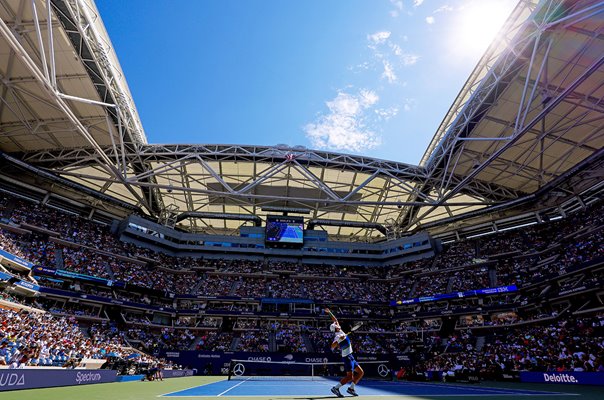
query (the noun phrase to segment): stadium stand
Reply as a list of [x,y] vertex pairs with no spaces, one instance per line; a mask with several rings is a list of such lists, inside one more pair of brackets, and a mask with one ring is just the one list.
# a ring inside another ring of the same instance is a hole
[[[3,310],[2,346],[3,362],[9,365],[61,365],[74,358],[97,358],[109,354],[126,359],[132,353],[131,346],[158,357],[171,350],[190,350],[303,353],[328,353],[331,335],[317,308],[303,308],[282,318],[266,315],[279,305],[262,303],[256,299],[306,299],[318,305],[328,305],[344,318],[363,318],[365,323],[354,339],[355,351],[375,354],[410,353],[419,361],[411,372],[475,370],[487,378],[513,369],[595,371],[603,370],[604,315],[601,311],[579,317],[575,315],[587,302],[556,298],[560,293],[602,288],[604,250],[602,246],[602,203],[597,203],[562,220],[447,245],[441,254],[428,259],[377,269],[369,277],[360,275],[367,270],[357,266],[319,265],[252,260],[175,258],[119,241],[105,226],[3,195],[1,204],[14,203],[16,207],[0,210],[7,225],[30,230],[22,235],[0,229],[1,249],[41,266],[75,272],[74,279],[56,279],[1,267],[13,276],[33,282],[43,287],[60,288],[62,296],[44,293],[36,297],[16,297],[5,284],[2,298],[19,303],[30,303],[48,312],[28,313]],[[477,298],[464,298],[391,306],[390,300],[424,297],[491,287],[516,284],[520,291]],[[100,288],[77,277],[88,276],[128,282],[128,291],[117,287]],[[136,309],[136,304],[176,310],[178,314]],[[94,295],[106,300],[90,302],[72,300],[80,294]],[[69,326],[69,344],[57,343],[55,329],[65,337],[65,325]],[[170,293],[194,296],[181,300]],[[481,335],[481,349],[476,348],[476,335]],[[129,302],[116,310],[114,301]],[[459,315],[452,326],[449,315]],[[52,328],[38,331],[40,325]],[[500,257],[511,252],[514,257]]]

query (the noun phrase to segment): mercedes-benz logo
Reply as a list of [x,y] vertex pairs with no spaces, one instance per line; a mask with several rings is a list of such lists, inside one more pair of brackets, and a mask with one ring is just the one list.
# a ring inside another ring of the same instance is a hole
[[239,363],[238,363],[234,365],[233,370],[234,375],[238,376],[242,376],[245,372],[245,368],[243,364]]
[[378,374],[382,377],[387,377],[390,371],[389,368],[385,365],[384,364],[380,364],[378,367]]

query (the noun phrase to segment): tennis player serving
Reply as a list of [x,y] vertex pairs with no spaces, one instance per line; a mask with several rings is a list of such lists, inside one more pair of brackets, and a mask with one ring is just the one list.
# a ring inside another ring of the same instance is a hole
[[364,374],[364,371],[354,358],[351,342],[347,334],[342,331],[337,319],[331,311],[326,307],[325,312],[329,314],[333,322],[330,326],[330,331],[336,333],[330,348],[334,349],[338,346],[340,347],[346,374],[346,376],[342,378],[338,384],[331,388],[331,392],[335,394],[338,397],[344,397],[339,389],[344,385],[350,382],[352,382],[346,392],[353,396],[358,396],[355,390],[356,384],[360,381]]

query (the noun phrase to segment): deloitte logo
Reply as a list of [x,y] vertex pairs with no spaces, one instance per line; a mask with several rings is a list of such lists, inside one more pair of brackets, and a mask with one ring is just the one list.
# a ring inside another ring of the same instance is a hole
[[579,382],[575,377],[575,376],[567,374],[550,374],[544,373],[543,376],[545,382],[564,383],[579,383]]

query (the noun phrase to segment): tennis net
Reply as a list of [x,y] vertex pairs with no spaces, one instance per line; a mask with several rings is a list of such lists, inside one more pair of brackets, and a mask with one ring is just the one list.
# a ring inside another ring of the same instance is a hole
[[[343,362],[329,362],[313,363],[281,361],[263,361],[241,360],[233,359],[230,363],[228,380],[319,380],[327,378],[342,378],[345,374]],[[360,364],[365,373],[363,379],[374,379],[387,380],[391,379],[391,371],[389,361],[362,361]]]

